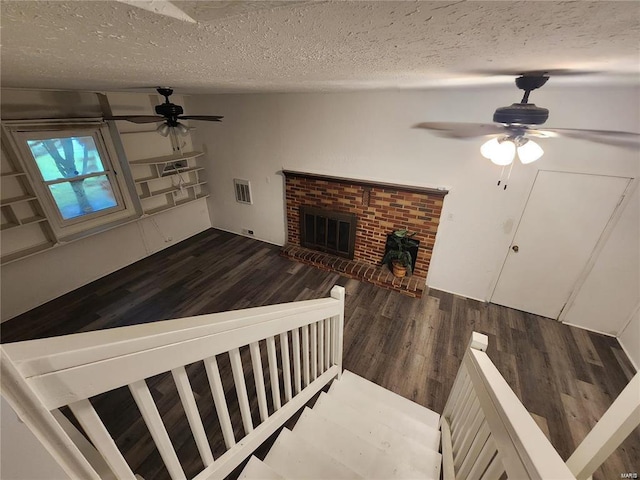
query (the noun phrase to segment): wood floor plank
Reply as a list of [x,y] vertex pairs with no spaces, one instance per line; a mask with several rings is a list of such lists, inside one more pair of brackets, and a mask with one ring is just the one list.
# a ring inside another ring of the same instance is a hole
[[[489,335],[488,355],[565,460],[630,379],[635,370],[615,338],[585,331],[527,313],[431,289],[420,300],[282,258],[278,247],[213,228],[0,325],[3,342],[25,340],[298,300],[327,297],[334,283],[345,287],[344,367],[401,395],[441,413],[473,330]],[[135,472],[149,479],[169,479],[168,474],[127,388],[121,388],[90,400]],[[170,373],[148,379],[149,387],[166,423],[167,431],[189,478],[203,466]],[[186,367],[214,458],[219,458],[226,449],[202,361]],[[640,454],[640,428],[636,430],[594,475],[594,479],[620,478],[620,473],[638,471]],[[228,355],[217,356],[236,441],[244,436]],[[249,349],[240,350],[255,425],[260,421]],[[264,377],[269,378],[265,345],[260,345]],[[269,380],[266,384],[269,413],[274,412]]]

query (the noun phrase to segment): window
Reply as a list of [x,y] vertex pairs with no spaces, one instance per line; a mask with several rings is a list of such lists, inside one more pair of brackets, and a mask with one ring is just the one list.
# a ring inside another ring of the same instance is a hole
[[60,239],[80,235],[84,232],[122,221],[136,215],[131,199],[107,126],[98,122],[57,123],[17,124],[13,122],[6,128],[14,148],[22,162],[56,236]]

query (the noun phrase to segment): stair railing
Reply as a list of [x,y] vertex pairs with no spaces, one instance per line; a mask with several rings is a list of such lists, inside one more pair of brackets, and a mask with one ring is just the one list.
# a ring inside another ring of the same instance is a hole
[[441,417],[443,476],[445,480],[474,478],[499,479],[506,474],[506,478],[543,480],[552,479],[576,479],[486,354],[488,340],[487,336],[474,332]]
[[632,432],[636,428],[640,425],[640,372],[636,374],[584,439],[567,461],[568,466],[578,480],[587,480]]
[[[106,478],[134,480],[135,476],[92,404],[89,398],[127,385],[172,479],[185,479],[185,474],[145,379],[166,372],[171,372],[204,467],[194,479],[223,478],[231,472],[329,382],[341,376],[344,318],[344,288],[335,285],[329,298],[247,309],[9,344],[0,345],[1,363],[1,392],[15,411],[71,478],[83,480]],[[227,451],[214,459],[188,377],[185,366],[203,360]],[[216,355],[229,355],[233,378],[245,435],[236,440],[217,362]],[[240,350],[247,347],[250,353],[260,419],[258,426],[253,424]],[[266,344],[273,410],[269,414],[260,343]],[[68,406],[88,437],[91,443],[60,413],[59,408]],[[276,340],[279,344],[280,362],[277,355]]]

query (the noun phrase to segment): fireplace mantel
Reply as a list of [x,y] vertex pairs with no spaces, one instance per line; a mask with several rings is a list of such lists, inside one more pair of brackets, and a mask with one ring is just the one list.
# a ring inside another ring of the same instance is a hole
[[300,171],[288,170],[283,169],[282,172],[286,178],[291,177],[304,178],[323,181],[367,187],[376,187],[385,189],[400,190],[413,193],[435,194],[444,196],[448,194],[449,190],[444,187],[425,187],[412,185],[398,184],[369,180],[358,179],[305,172]]

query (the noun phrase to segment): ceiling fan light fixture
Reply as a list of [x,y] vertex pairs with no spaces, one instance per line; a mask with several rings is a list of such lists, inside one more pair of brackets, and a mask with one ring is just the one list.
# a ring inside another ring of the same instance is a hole
[[177,133],[183,136],[186,136],[189,132],[189,128],[183,124],[179,122],[178,121],[175,127],[173,127]]
[[157,127],[156,132],[160,134],[161,136],[166,137],[168,136],[170,132],[170,128],[168,124],[167,123],[163,123]]
[[504,138],[494,138],[486,142],[482,145],[480,150],[482,155],[486,158],[490,159],[492,163],[501,166],[505,166],[511,164],[515,156],[516,147],[513,141],[508,137]]
[[526,140],[522,145],[518,146],[517,151],[520,162],[525,165],[533,162],[541,158],[544,154],[544,150],[535,142],[530,139],[524,139]]

